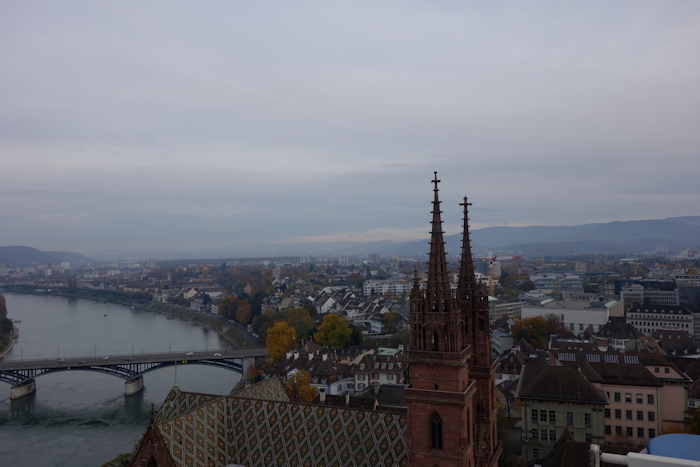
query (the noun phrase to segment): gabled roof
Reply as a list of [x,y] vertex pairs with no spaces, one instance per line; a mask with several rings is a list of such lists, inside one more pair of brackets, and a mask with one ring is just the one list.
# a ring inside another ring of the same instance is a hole
[[[160,439],[172,465],[216,465],[239,464],[249,466],[290,465],[322,465],[355,466],[366,465],[405,466],[407,461],[406,410],[380,408],[373,403],[366,409],[340,405],[310,404],[230,396],[212,396],[206,401],[199,394],[187,393],[174,388],[164,405],[168,415],[159,413],[157,418],[149,428],[143,439]],[[146,460],[147,449],[139,449],[134,463]],[[186,411],[168,410],[168,407],[180,407],[182,401],[190,401]]]
[[210,394],[206,394],[190,392],[183,392],[177,386],[173,386],[159,410],[156,419],[156,423],[167,421],[188,413],[205,404],[215,399],[217,396]]
[[576,367],[566,365],[552,366],[541,360],[536,360],[528,363],[523,371],[518,390],[518,398],[523,399],[566,402],[585,404],[607,404],[607,399],[604,393],[596,388]]
[[237,388],[230,395],[239,397],[261,399],[279,401],[289,401],[290,399],[288,394],[284,386],[278,378],[268,378],[256,383],[242,386]]

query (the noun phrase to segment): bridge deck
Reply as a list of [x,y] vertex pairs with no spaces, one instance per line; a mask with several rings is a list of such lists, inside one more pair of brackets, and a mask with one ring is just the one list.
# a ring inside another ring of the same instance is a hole
[[141,363],[159,363],[198,360],[207,360],[211,361],[241,359],[255,357],[264,357],[268,354],[265,348],[253,348],[251,349],[207,351],[203,352],[172,352],[129,355],[112,355],[46,359],[0,361],[0,371],[7,370],[20,370],[62,368],[69,367],[73,369],[84,367],[93,367],[136,364]]

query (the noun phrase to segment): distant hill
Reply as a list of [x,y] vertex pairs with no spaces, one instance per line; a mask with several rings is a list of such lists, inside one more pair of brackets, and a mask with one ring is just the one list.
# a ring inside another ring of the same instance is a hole
[[14,266],[24,266],[40,264],[54,264],[66,261],[76,264],[82,264],[92,262],[92,260],[78,253],[51,251],[43,251],[33,248],[25,246],[0,246],[0,264],[4,264]]
[[[633,254],[678,251],[685,248],[700,248],[700,215],[650,220],[624,221],[566,226],[494,227],[472,230],[472,246],[476,252],[484,254],[490,251],[494,253],[533,256],[556,256],[586,254]],[[384,242],[365,245],[365,249],[386,255],[417,256],[424,255],[427,251],[427,237],[424,241],[401,242]],[[457,256],[460,252],[461,234],[445,236],[448,255]],[[357,245],[357,250],[364,248]]]

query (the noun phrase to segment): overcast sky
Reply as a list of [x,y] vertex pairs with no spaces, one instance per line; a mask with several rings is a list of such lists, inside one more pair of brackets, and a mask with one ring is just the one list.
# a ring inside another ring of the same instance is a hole
[[549,2],[377,1],[259,2],[215,1],[4,1],[0,5],[0,210],[0,243],[77,251],[92,255],[113,252],[168,254],[202,252],[241,255],[310,250],[309,242],[413,239],[427,236],[431,171],[440,170],[447,230],[456,233],[460,220],[458,201],[466,193],[473,199],[475,226],[562,224],[700,214],[700,2],[696,0]]

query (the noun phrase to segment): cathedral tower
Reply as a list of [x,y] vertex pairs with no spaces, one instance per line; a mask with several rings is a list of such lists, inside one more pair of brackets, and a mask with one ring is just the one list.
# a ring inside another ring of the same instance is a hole
[[469,369],[472,336],[469,326],[468,317],[450,286],[442,227],[437,172],[434,172],[430,250],[429,256],[427,286],[423,291],[416,277],[411,291],[409,360],[410,370],[410,386],[407,390],[409,446],[409,466],[470,467],[475,465],[475,453],[473,448],[474,406],[476,383],[470,380]]
[[495,366],[491,356],[491,342],[490,338],[488,293],[484,285],[476,281],[471,248],[469,222],[469,206],[471,205],[466,196],[461,204],[463,208],[463,232],[457,295],[458,306],[466,313],[470,331],[469,341],[472,349],[470,364],[470,374],[476,385],[474,431],[477,435],[474,441],[476,464],[480,466],[496,466],[501,452],[497,434],[497,408],[495,402]]

